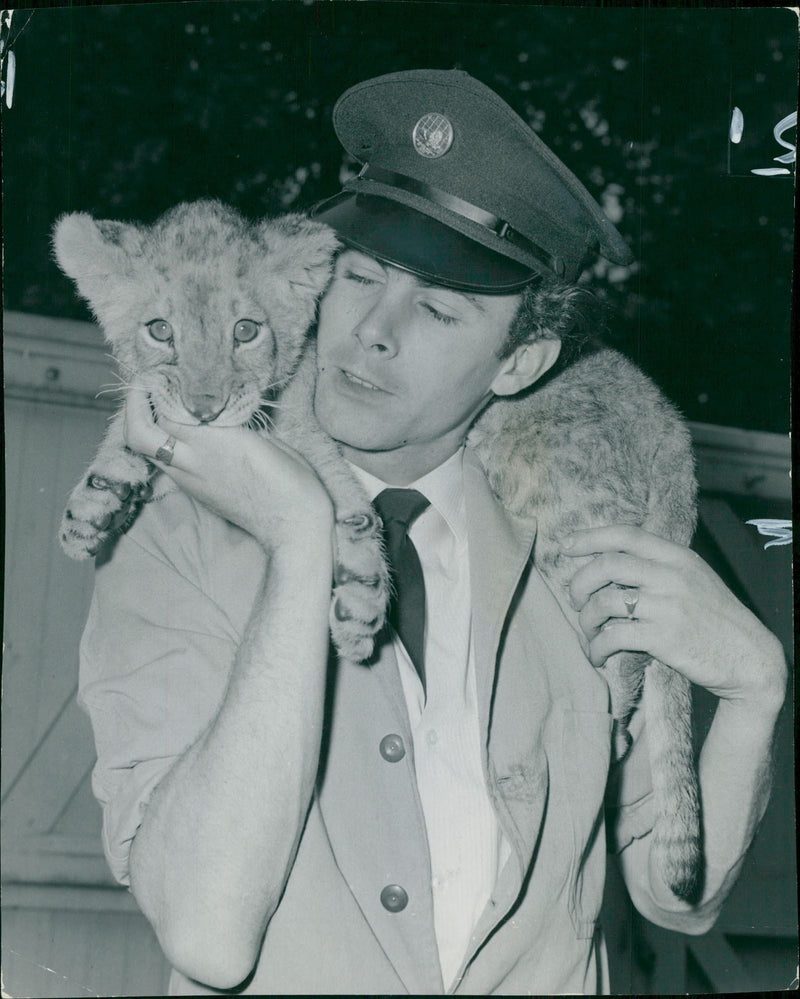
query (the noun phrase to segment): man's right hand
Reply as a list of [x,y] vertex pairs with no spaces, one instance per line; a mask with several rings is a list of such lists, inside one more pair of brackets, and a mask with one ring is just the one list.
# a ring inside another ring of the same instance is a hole
[[[197,664],[226,674],[224,694],[211,720],[173,764],[147,802],[130,851],[130,885],[140,907],[150,921],[171,964],[188,977],[222,990],[236,987],[254,967],[267,924],[279,902],[289,876],[314,789],[319,762],[329,641],[328,622],[333,572],[333,507],[326,491],[308,462],[281,442],[246,429],[179,425],[167,420],[154,421],[145,390],[133,386],[126,402],[125,439],[200,503],[251,534],[268,553],[259,593],[244,589],[237,595],[253,607],[234,651],[218,642],[220,662]],[[151,639],[166,672],[176,660],[191,670],[196,651],[184,635],[203,625],[198,618],[211,596],[203,591],[203,581],[193,576],[197,597],[183,589],[168,627]],[[174,573],[176,587],[184,587],[193,552],[182,549],[183,567]],[[175,437],[173,460],[168,464],[153,457],[169,436]],[[117,554],[108,569],[124,574],[125,556]],[[168,702],[158,709],[162,725],[175,706]],[[169,571],[169,551],[159,554],[159,569]]]
[[[128,392],[125,411],[125,442],[129,448],[144,455],[183,490],[224,518],[247,531],[267,550],[308,537],[318,546],[323,537],[332,537],[334,519],[332,502],[312,467],[301,455],[276,438],[268,438],[246,428],[181,425],[162,417],[155,423],[146,391],[135,383]],[[175,438],[174,455],[170,465],[159,461],[153,457],[169,435]]]

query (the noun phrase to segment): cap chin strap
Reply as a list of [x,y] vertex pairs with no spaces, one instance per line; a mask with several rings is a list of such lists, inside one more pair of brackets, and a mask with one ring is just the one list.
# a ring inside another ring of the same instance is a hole
[[433,186],[402,174],[387,170],[367,163],[360,172],[357,179],[371,180],[391,187],[395,187],[429,200],[452,212],[481,226],[497,237],[532,255],[540,264],[559,277],[565,274],[565,262],[539,247],[499,217],[464,200]]

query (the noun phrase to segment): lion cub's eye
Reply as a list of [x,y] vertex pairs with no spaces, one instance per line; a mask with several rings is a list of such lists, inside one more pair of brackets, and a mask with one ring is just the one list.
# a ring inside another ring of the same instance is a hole
[[173,330],[170,323],[163,319],[154,319],[146,324],[150,335],[154,339],[159,342],[170,342],[173,338]]
[[258,322],[250,319],[243,319],[236,322],[234,329],[234,337],[237,343],[246,343],[255,339],[259,332],[260,326]]

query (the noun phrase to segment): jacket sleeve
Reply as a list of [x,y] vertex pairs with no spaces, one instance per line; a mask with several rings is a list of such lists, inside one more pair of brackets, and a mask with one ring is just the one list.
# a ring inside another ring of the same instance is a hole
[[612,764],[606,795],[606,828],[609,852],[620,852],[634,840],[647,835],[652,829],[654,822],[654,806],[646,728],[644,721],[644,711],[641,706],[634,711],[628,729],[633,741],[629,751],[620,763]]
[[92,775],[92,789],[103,810],[102,844],[113,875],[121,884],[129,884],[128,860],[131,844],[153,791],[180,755],[198,738],[211,721],[222,698],[233,659],[264,568],[263,552],[249,536],[220,520],[183,495],[175,493],[144,508],[132,530],[118,539],[111,552],[98,558],[94,592],[80,650],[79,704],[90,714],[98,759]]

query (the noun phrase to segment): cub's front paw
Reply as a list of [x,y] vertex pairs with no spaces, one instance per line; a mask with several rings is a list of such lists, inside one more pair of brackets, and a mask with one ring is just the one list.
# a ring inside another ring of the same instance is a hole
[[336,534],[337,560],[330,614],[331,637],[340,655],[350,661],[359,662],[369,659],[373,651],[375,636],[383,626],[389,594],[389,579],[379,536],[379,523],[377,517],[370,511],[337,521]]
[[75,560],[84,560],[95,556],[107,539],[113,534],[128,526],[142,502],[146,500],[147,484],[134,484],[116,481],[91,472],[73,491],[62,519],[60,534],[61,545],[66,554]]

